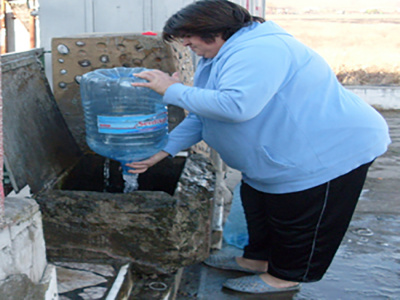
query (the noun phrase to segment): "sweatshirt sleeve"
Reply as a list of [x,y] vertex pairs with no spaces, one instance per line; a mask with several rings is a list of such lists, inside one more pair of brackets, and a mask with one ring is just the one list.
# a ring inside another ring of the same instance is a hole
[[200,119],[194,114],[190,113],[178,126],[173,129],[169,135],[168,141],[166,145],[163,150],[173,156],[174,156],[180,151],[189,148],[202,140],[202,125]]
[[242,122],[253,118],[262,110],[282,86],[285,82],[290,66],[290,55],[284,47],[277,46],[265,47],[259,49],[253,46],[253,49],[238,51],[223,58],[225,62],[220,61],[216,62],[216,67],[215,74],[210,74],[211,86],[207,83],[207,88],[191,87],[178,83],[173,85],[168,88],[164,96],[164,102],[181,107],[200,116],[220,121],[231,122]]

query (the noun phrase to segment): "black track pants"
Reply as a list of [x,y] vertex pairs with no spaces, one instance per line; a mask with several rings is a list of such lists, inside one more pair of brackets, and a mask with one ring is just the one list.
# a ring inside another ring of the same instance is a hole
[[282,279],[301,282],[308,282],[320,280],[331,263],[349,225],[364,183],[368,169],[372,163],[368,163],[344,175],[316,187],[298,192],[283,194],[271,194],[258,191],[242,182],[241,191],[241,197],[246,217],[249,235],[249,245],[245,247],[244,257],[250,259],[265,260],[269,262],[268,273]]

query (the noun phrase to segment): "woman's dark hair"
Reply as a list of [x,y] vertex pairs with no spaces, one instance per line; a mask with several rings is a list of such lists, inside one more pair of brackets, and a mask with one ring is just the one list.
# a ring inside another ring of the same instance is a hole
[[251,16],[247,10],[241,6],[229,1],[223,0],[204,0],[198,1],[185,7],[170,17],[165,24],[163,31],[163,40],[169,42],[183,37],[188,34],[198,36],[208,43],[214,42],[216,36],[220,34],[222,39],[226,41],[236,32],[243,27],[250,25],[254,21],[262,23],[266,21],[260,17]]

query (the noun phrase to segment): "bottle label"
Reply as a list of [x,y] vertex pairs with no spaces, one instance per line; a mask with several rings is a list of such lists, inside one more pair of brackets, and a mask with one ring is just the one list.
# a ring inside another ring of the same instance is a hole
[[108,134],[120,134],[143,133],[155,131],[162,129],[166,127],[168,123],[168,119],[166,111],[161,113],[148,115],[130,115],[116,116],[98,115],[97,120],[98,132]]

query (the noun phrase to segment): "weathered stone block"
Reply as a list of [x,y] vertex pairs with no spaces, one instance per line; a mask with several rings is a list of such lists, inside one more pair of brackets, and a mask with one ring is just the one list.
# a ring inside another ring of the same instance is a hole
[[55,268],[47,264],[40,212],[38,204],[31,198],[19,197],[5,197],[5,221],[0,231],[0,239],[4,242],[0,248],[0,299],[45,299],[43,300],[57,299],[58,295],[57,290]]
[[12,274],[26,274],[31,281],[38,283],[42,277],[47,264],[44,240],[40,213],[38,204],[32,198],[7,197],[5,200],[5,225],[2,229],[0,235],[6,238],[6,243],[0,249],[0,281]]

